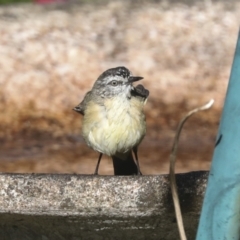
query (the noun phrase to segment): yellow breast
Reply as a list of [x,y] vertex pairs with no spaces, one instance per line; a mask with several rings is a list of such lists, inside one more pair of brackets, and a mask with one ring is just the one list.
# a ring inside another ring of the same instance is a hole
[[139,144],[145,135],[146,129],[145,116],[143,112],[143,102],[135,97],[128,99],[125,97],[119,96],[111,99],[107,99],[104,101],[104,105],[99,105],[92,101],[89,102],[83,120],[83,124],[82,128],[83,136],[87,144],[95,150],[110,156],[116,155],[114,154],[118,153],[123,153],[128,151]]

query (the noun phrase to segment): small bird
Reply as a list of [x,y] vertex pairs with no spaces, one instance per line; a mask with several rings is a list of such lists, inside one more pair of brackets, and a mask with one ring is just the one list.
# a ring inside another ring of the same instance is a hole
[[[87,92],[82,102],[73,109],[77,112],[83,115],[82,132],[83,137],[88,146],[100,153],[94,174],[98,174],[99,165],[103,154],[113,157],[114,175],[132,175],[141,174],[138,159],[137,151],[140,143],[144,137],[146,132],[146,124],[144,111],[144,107],[150,92],[141,85],[133,86],[132,83],[143,79],[143,77],[136,76],[132,76],[131,72],[125,67],[120,67],[112,68],[107,70],[100,75],[92,87],[91,91]],[[136,164],[132,155],[133,150],[136,160]]]

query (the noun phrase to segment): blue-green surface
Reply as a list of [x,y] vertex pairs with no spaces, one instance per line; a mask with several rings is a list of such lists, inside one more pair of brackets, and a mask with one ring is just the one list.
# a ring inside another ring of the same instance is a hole
[[197,236],[197,240],[240,240],[240,34],[239,34],[228,88],[223,111],[219,128],[212,164],[208,181],[208,184],[205,196]]

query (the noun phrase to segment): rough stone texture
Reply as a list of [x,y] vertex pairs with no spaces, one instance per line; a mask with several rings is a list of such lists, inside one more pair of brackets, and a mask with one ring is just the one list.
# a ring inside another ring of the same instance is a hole
[[[174,240],[179,238],[167,175],[155,176],[133,176],[127,177],[103,176],[48,174],[0,174],[0,233],[1,239],[25,239],[43,240],[52,239],[142,239]],[[184,220],[188,239],[194,239],[196,233],[208,172],[192,172],[177,175],[177,179]]]

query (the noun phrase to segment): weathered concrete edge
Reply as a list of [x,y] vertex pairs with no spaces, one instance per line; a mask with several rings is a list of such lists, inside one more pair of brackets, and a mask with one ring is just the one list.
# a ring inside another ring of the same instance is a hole
[[[0,176],[0,214],[9,213],[15,213],[33,215],[70,216],[115,216],[119,217],[160,215],[167,212],[174,213],[169,185],[168,175],[150,176],[102,176],[82,175],[60,174],[16,174],[2,173]],[[200,212],[202,201],[205,190],[208,172],[203,171],[201,172],[193,172],[182,174],[176,176],[183,213]]]

